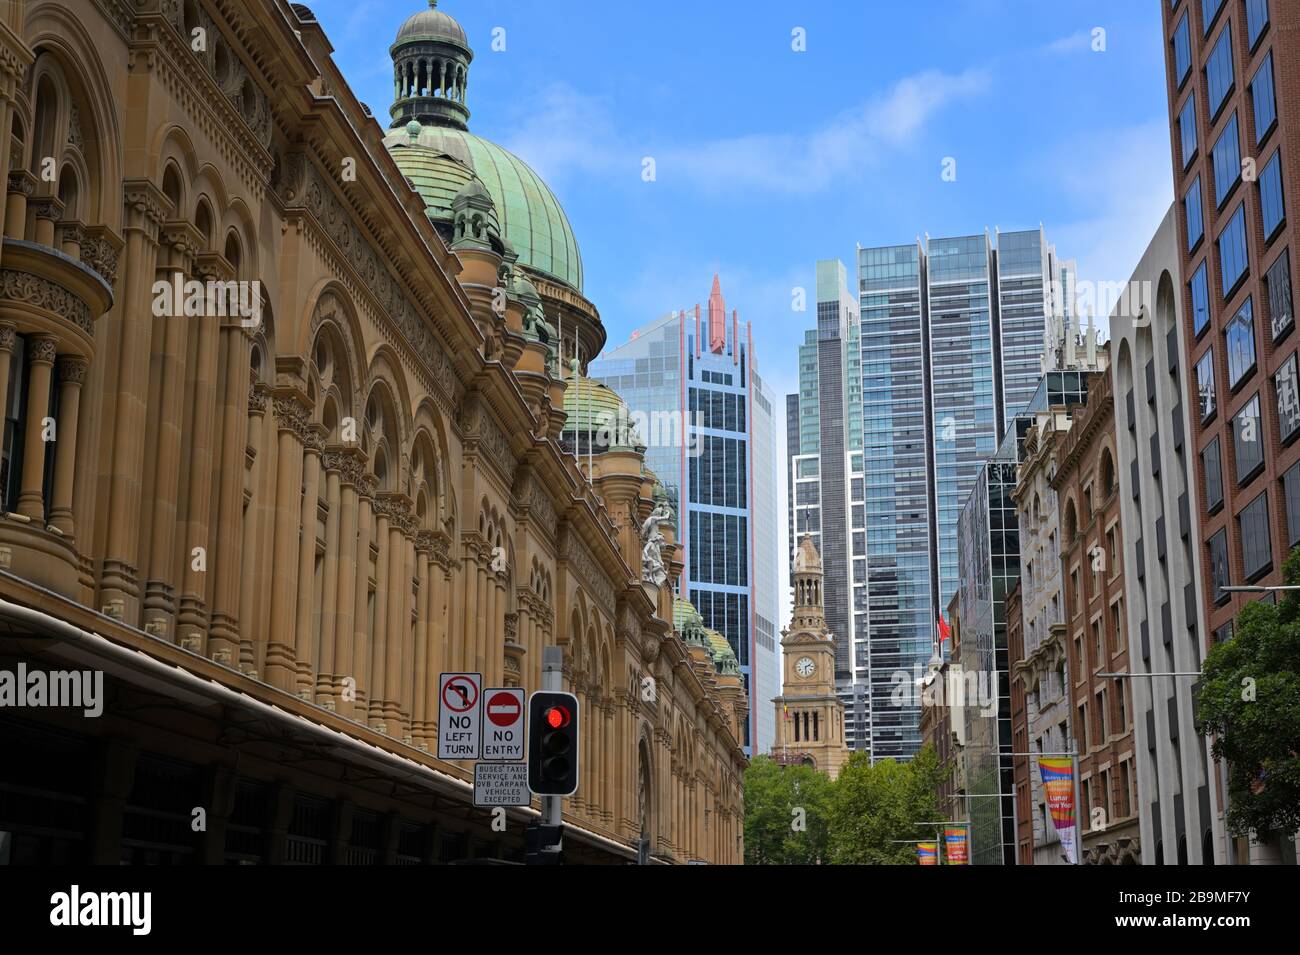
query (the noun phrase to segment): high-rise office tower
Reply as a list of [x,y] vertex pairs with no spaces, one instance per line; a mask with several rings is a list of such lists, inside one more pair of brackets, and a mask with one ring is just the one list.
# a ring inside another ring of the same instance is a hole
[[[1208,572],[1203,608],[1205,623],[1194,658],[1231,635],[1235,615],[1258,594],[1226,592],[1227,585],[1282,583],[1282,564],[1300,537],[1300,385],[1293,289],[1300,219],[1287,213],[1300,193],[1300,43],[1300,4],[1285,0],[1182,0],[1162,3],[1166,44],[1166,75],[1172,146],[1182,310],[1164,317],[1181,324],[1185,371],[1178,383],[1190,415],[1189,442],[1196,466],[1190,480],[1199,554]],[[1191,830],[1190,806],[1200,799],[1202,769],[1181,767],[1185,783],[1177,819],[1162,806],[1143,832],[1144,852],[1163,843],[1163,862],[1214,857],[1234,861],[1296,861],[1295,842],[1284,837],[1261,842],[1234,836],[1223,853],[1211,812],[1217,801],[1207,792],[1199,829]],[[1116,402],[1164,373],[1161,353],[1177,343],[1174,330],[1158,324],[1118,370]],[[1187,694],[1157,685],[1136,703],[1181,718]],[[1140,446],[1137,473],[1147,475],[1152,468]],[[1155,778],[1167,778],[1180,767],[1161,766]],[[1152,670],[1170,669],[1153,661]]]
[[675,312],[634,332],[629,342],[606,352],[590,366],[589,375],[616,391],[630,410],[630,422],[647,448],[646,462],[665,487],[676,516],[677,537],[685,546],[686,568],[678,590],[699,610],[705,626],[724,635],[735,652],[750,700],[749,721],[744,742],[747,753],[768,752],[776,735],[771,702],[779,693],[777,488],[772,405],[769,393],[757,371],[750,326],[727,312],[717,275],[706,306]]
[[787,398],[787,422],[797,422],[797,440],[788,434],[791,541],[806,533],[816,534],[825,565],[827,623],[839,637],[836,679],[846,706],[849,746],[870,749],[873,759],[911,757],[920,746],[918,707],[898,704],[897,686],[933,654],[938,609],[947,606],[957,588],[957,522],[982,465],[996,450],[1009,422],[1026,406],[1044,372],[1061,366],[1078,342],[1073,262],[1059,260],[1040,230],[928,239],[911,244],[858,250],[856,289],[849,289],[844,266],[838,261],[818,262],[817,326],[800,349],[800,392]]
[[790,545],[810,535],[821,557],[824,575],[824,608],[827,627],[835,642],[835,678],[837,691],[845,705],[846,741],[851,749],[869,748],[872,713],[867,685],[870,666],[865,611],[866,591],[866,548],[862,443],[861,364],[857,305],[842,262],[832,260],[817,262],[816,328],[805,332],[805,342],[799,347],[800,394],[787,396],[787,433]]

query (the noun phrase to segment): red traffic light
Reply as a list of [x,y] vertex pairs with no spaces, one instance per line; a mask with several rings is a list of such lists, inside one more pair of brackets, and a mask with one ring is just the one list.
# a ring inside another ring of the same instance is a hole
[[552,729],[559,729],[568,725],[571,719],[571,715],[566,707],[556,705],[548,708],[543,715],[544,722]]

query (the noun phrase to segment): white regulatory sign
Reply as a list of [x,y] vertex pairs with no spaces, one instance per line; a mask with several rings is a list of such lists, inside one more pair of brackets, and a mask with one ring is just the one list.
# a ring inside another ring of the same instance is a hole
[[474,805],[478,807],[519,806],[529,806],[531,797],[527,780],[527,764],[523,762],[477,762],[475,768]]
[[479,755],[482,675],[476,673],[441,673],[439,682],[438,759],[477,759]]
[[485,689],[482,729],[481,759],[489,761],[516,761],[525,759],[525,691],[520,688]]

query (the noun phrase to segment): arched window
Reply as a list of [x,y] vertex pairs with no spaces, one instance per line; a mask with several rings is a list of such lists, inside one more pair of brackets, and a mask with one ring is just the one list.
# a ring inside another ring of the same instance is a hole
[[1115,484],[1115,477],[1114,464],[1109,449],[1104,449],[1099,470],[1100,487],[1103,499],[1109,499],[1114,490]]

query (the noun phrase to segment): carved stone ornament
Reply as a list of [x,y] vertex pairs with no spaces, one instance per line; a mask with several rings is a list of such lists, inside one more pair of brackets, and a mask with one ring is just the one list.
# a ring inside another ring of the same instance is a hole
[[672,508],[667,503],[660,501],[641,526],[642,554],[642,580],[660,588],[667,582],[668,572],[662,557],[662,549],[667,540],[659,529],[662,524],[670,522],[673,518]]
[[22,302],[54,313],[73,322],[90,337],[94,338],[94,325],[89,305],[71,292],[46,278],[27,272],[3,268],[0,272],[0,298]]

